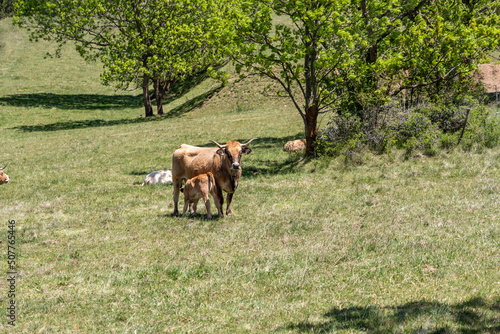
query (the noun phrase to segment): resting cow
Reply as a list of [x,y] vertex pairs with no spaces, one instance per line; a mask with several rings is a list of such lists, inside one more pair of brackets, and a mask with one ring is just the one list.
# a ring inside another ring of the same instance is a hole
[[10,179],[8,175],[4,173],[4,169],[7,165],[2,168],[0,168],[0,185],[4,184],[9,182]]
[[202,198],[205,204],[207,212],[207,218],[212,219],[210,208],[209,194],[211,194],[214,200],[214,202],[218,210],[219,217],[222,218],[223,216],[221,204],[217,192],[217,188],[213,174],[209,172],[205,174],[201,174],[190,179],[186,183],[183,191],[184,195],[184,207],[182,216],[185,216],[188,206],[189,206],[191,214],[195,214],[198,201]]
[[156,184],[172,182],[172,174],[170,170],[159,170],[161,171],[156,171],[152,172],[146,176],[145,180],[142,185],[143,186],[149,184]]
[[211,172],[214,176],[221,208],[224,201],[222,190],[227,193],[227,204],[226,215],[232,216],[231,207],[230,207],[233,195],[238,186],[239,179],[242,173],[241,166],[241,158],[242,154],[249,154],[252,150],[247,147],[250,143],[259,138],[254,138],[242,145],[237,141],[229,141],[225,145],[221,145],[214,141],[211,141],[218,147],[204,148],[183,144],[174,153],[172,159],[172,179],[173,185],[174,215],[178,216],[178,202],[180,189],[183,181],[204,173]]
[[295,152],[303,150],[307,149],[306,148],[306,143],[304,139],[300,140],[288,141],[284,146],[283,150],[287,152]]

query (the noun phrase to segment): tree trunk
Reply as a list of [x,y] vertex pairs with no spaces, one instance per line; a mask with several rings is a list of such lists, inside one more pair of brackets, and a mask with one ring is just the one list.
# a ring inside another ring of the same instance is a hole
[[164,115],[162,102],[165,90],[160,79],[156,78],[154,81],[155,94],[157,106],[157,114],[159,115]]
[[[317,74],[315,65],[315,61],[317,57],[317,44],[314,39],[312,43],[306,42],[306,46],[310,51],[305,56],[304,62],[305,74],[304,72],[305,80],[305,93],[306,109],[303,118],[305,126],[306,148],[305,157],[314,157],[316,152],[315,149],[315,144],[317,140],[317,126],[319,95],[317,79]],[[306,26],[306,35],[309,35],[309,30]]]
[[145,109],[145,115],[146,117],[153,116],[153,110],[151,102],[151,98],[149,92],[149,77],[146,75],[144,75],[143,80],[143,101]]
[[318,131],[317,128],[318,108],[317,104],[312,104],[314,105],[309,106],[305,114],[304,122],[305,126],[306,148],[305,157],[315,157],[315,144],[317,140]]

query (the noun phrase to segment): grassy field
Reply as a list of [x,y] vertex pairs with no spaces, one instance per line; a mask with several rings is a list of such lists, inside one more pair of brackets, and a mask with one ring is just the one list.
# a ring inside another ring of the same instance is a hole
[[[167,116],[144,119],[139,92],[117,92],[99,84],[99,64],[86,64],[68,47],[61,59],[43,58],[54,47],[46,43],[30,44],[25,32],[12,27],[9,19],[0,22],[0,164],[6,164],[12,182],[0,187],[1,253],[0,304],[5,313],[10,302],[7,261],[8,220],[16,220],[16,327],[9,326],[7,316],[1,316],[0,330],[23,333],[262,333],[500,333],[500,148],[476,154],[455,151],[432,158],[417,158],[404,161],[397,152],[391,156],[366,156],[364,165],[353,168],[339,160],[306,162],[281,150],[287,140],[299,138],[304,126],[288,100],[259,95],[267,85],[256,78],[232,82],[221,90],[216,82],[206,80],[175,100],[167,101]],[[200,216],[186,218],[173,218],[172,185],[140,187],[147,172],[171,167],[171,154],[180,144],[209,145],[209,141],[247,140],[253,137],[261,138],[252,144],[253,153],[243,158],[243,176],[233,202],[233,217],[207,220],[203,205],[199,205]]]

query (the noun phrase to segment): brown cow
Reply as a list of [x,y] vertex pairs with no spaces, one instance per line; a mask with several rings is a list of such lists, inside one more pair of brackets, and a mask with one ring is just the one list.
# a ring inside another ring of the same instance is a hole
[[218,211],[219,217],[223,218],[222,207],[217,192],[217,188],[213,174],[209,172],[205,174],[201,174],[190,179],[186,183],[183,191],[184,195],[184,207],[182,216],[185,216],[188,206],[189,206],[191,214],[195,214],[198,201],[202,198],[205,204],[207,212],[207,218],[211,219],[212,217],[210,209],[210,205],[209,194],[211,194]]
[[288,141],[284,146],[283,150],[287,152],[295,152],[303,150],[307,149],[306,148],[306,143],[304,139],[300,140]]
[[4,184],[9,182],[10,179],[8,175],[4,173],[3,169],[7,166],[7,165],[2,168],[0,168],[0,185]]
[[225,145],[221,145],[214,141],[211,141],[218,147],[204,148],[183,144],[174,153],[172,159],[172,173],[174,210],[173,215],[178,215],[178,202],[180,189],[183,181],[204,173],[211,172],[214,176],[217,187],[217,194],[219,198],[221,209],[224,201],[222,190],[227,193],[227,204],[226,215],[232,216],[231,207],[230,207],[233,195],[237,187],[242,172],[241,167],[241,155],[251,153],[251,149],[247,147],[250,143],[259,138],[254,138],[242,145],[237,141],[229,141]]

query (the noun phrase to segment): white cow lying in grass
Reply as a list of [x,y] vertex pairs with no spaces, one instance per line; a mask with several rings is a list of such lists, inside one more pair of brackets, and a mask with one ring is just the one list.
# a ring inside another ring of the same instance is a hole
[[172,182],[172,174],[170,170],[162,170],[158,171],[155,171],[147,175],[143,184],[141,185],[143,186],[147,184],[156,184],[163,183]]

